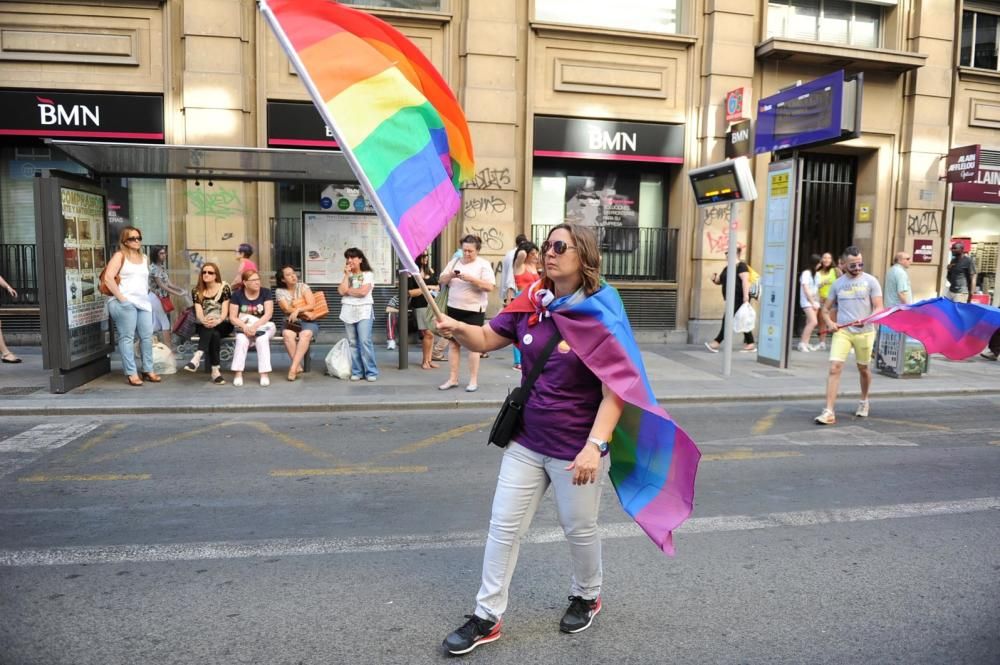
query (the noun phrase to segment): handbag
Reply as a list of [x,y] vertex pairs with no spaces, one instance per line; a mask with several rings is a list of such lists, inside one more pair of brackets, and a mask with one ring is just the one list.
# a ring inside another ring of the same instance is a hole
[[163,311],[168,314],[174,311],[175,308],[171,299],[169,296],[157,296],[160,300]]
[[316,321],[326,316],[329,312],[329,310],[325,295],[322,291],[313,291],[313,305],[311,309],[300,314],[300,317],[308,321]]
[[[449,286],[441,286],[438,295],[433,299],[441,313],[447,311],[448,293]],[[441,336],[437,326],[437,320],[432,307],[428,306],[425,319],[428,329],[432,331],[434,335]]]
[[[105,282],[108,266],[106,263],[104,267],[101,271],[98,278],[98,288],[99,292],[106,296],[110,297],[114,295],[106,284]],[[119,268],[119,273],[115,275],[114,280],[116,284],[120,284],[121,280],[120,275],[121,265]]]
[[184,339],[190,339],[196,332],[195,326],[197,321],[193,306],[184,309],[178,317],[173,328],[173,333]]
[[487,443],[503,448],[507,447],[514,433],[520,424],[524,406],[532,388],[552,352],[561,339],[560,335],[557,330],[545,346],[527,378],[523,381],[522,385],[509,392],[497,415],[491,428]]

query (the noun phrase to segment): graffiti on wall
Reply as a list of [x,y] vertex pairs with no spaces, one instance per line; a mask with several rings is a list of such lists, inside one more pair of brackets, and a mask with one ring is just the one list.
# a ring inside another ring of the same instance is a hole
[[923,236],[930,235],[935,235],[940,233],[937,217],[937,211],[925,211],[925,212],[913,214],[907,214],[907,234]]
[[484,168],[477,172],[472,180],[467,181],[462,185],[463,189],[503,189],[509,187],[512,183],[511,173],[509,168]]
[[231,188],[221,184],[217,184],[210,187],[195,186],[187,188],[188,210],[189,214],[220,219],[240,216],[244,215],[245,209],[241,195],[242,185],[237,185]]
[[[700,227],[702,258],[711,259],[720,259],[724,258],[729,245],[731,222],[731,208],[729,204],[701,207],[698,212],[701,223]],[[742,225],[737,215],[736,223],[737,233],[737,240],[745,242],[745,229],[741,228]]]

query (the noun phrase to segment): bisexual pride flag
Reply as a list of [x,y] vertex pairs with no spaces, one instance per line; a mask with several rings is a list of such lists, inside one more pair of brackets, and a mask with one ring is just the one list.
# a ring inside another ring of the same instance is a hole
[[464,114],[448,85],[421,51],[398,31],[375,17],[328,0],[258,0],[258,5],[374,205],[406,270],[419,274],[413,258],[426,249],[460,208],[460,183],[473,177],[474,167],[471,140]]
[[1000,308],[973,303],[960,303],[938,297],[907,305],[902,304],[891,307],[864,319],[861,324],[874,323],[883,325],[921,341],[929,353],[939,353],[953,360],[960,360],[979,353],[988,343],[991,336],[1000,326]]
[[[693,441],[657,402],[646,375],[642,358],[618,291],[604,283],[599,290],[590,296],[549,312],[562,337],[587,367],[626,404],[609,446],[611,461],[609,474],[623,508],[663,552],[673,555],[672,533],[692,512],[697,468],[701,454]],[[518,312],[539,312],[535,296],[541,284],[541,280],[524,291],[507,309]]]

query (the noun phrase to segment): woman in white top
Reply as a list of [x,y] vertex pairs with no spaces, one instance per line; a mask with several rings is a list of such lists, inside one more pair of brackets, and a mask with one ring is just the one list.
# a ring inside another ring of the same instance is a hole
[[[447,307],[447,315],[455,320],[479,327],[485,323],[485,314],[489,293],[494,289],[496,282],[492,266],[478,255],[481,245],[480,237],[468,235],[461,240],[462,256],[452,260],[441,273],[438,283],[449,288]],[[448,363],[449,367],[449,379],[443,384],[439,386],[439,390],[447,390],[458,385],[461,346],[453,338],[449,343]],[[466,388],[467,393],[478,390],[478,373],[480,358],[479,352],[469,350],[468,355],[470,370],[470,378]]]
[[359,381],[365,379],[370,382],[376,381],[378,374],[372,337],[372,331],[374,320],[374,302],[372,294],[374,283],[374,275],[367,259],[360,249],[353,247],[346,250],[344,254],[346,261],[343,278],[338,287],[338,292],[342,297],[340,320],[344,322],[348,340],[352,351],[352,368],[351,381]]
[[808,268],[801,273],[800,280],[800,304],[807,319],[797,349],[802,352],[808,352],[812,350],[809,344],[812,333],[818,322],[817,314],[821,304],[819,300],[816,278],[813,272],[810,268],[819,265],[821,258],[818,254],[812,254],[807,264]]
[[[111,258],[105,272],[105,284],[114,297],[108,300],[109,315],[114,321],[123,371],[130,386],[143,386],[143,379],[155,383],[161,382],[161,378],[153,370],[152,338],[153,330],[151,307],[148,287],[149,273],[148,258],[141,251],[142,234],[136,227],[126,226],[121,230],[119,238],[119,249]],[[137,370],[134,355],[134,341],[137,334],[139,338],[142,366],[141,379]]]

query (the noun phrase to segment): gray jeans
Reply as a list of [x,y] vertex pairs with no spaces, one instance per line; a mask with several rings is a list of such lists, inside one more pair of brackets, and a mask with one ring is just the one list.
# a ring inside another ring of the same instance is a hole
[[591,484],[573,486],[572,472],[565,469],[569,462],[538,454],[512,441],[504,453],[494,498],[489,532],[485,549],[481,585],[477,598],[475,615],[496,622],[506,611],[510,583],[517,560],[521,538],[527,532],[540,500],[549,486],[553,486],[559,521],[570,545],[573,569],[571,595],[593,600],[599,595],[603,576],[601,548],[597,520],[608,457],[602,459],[598,482]]

